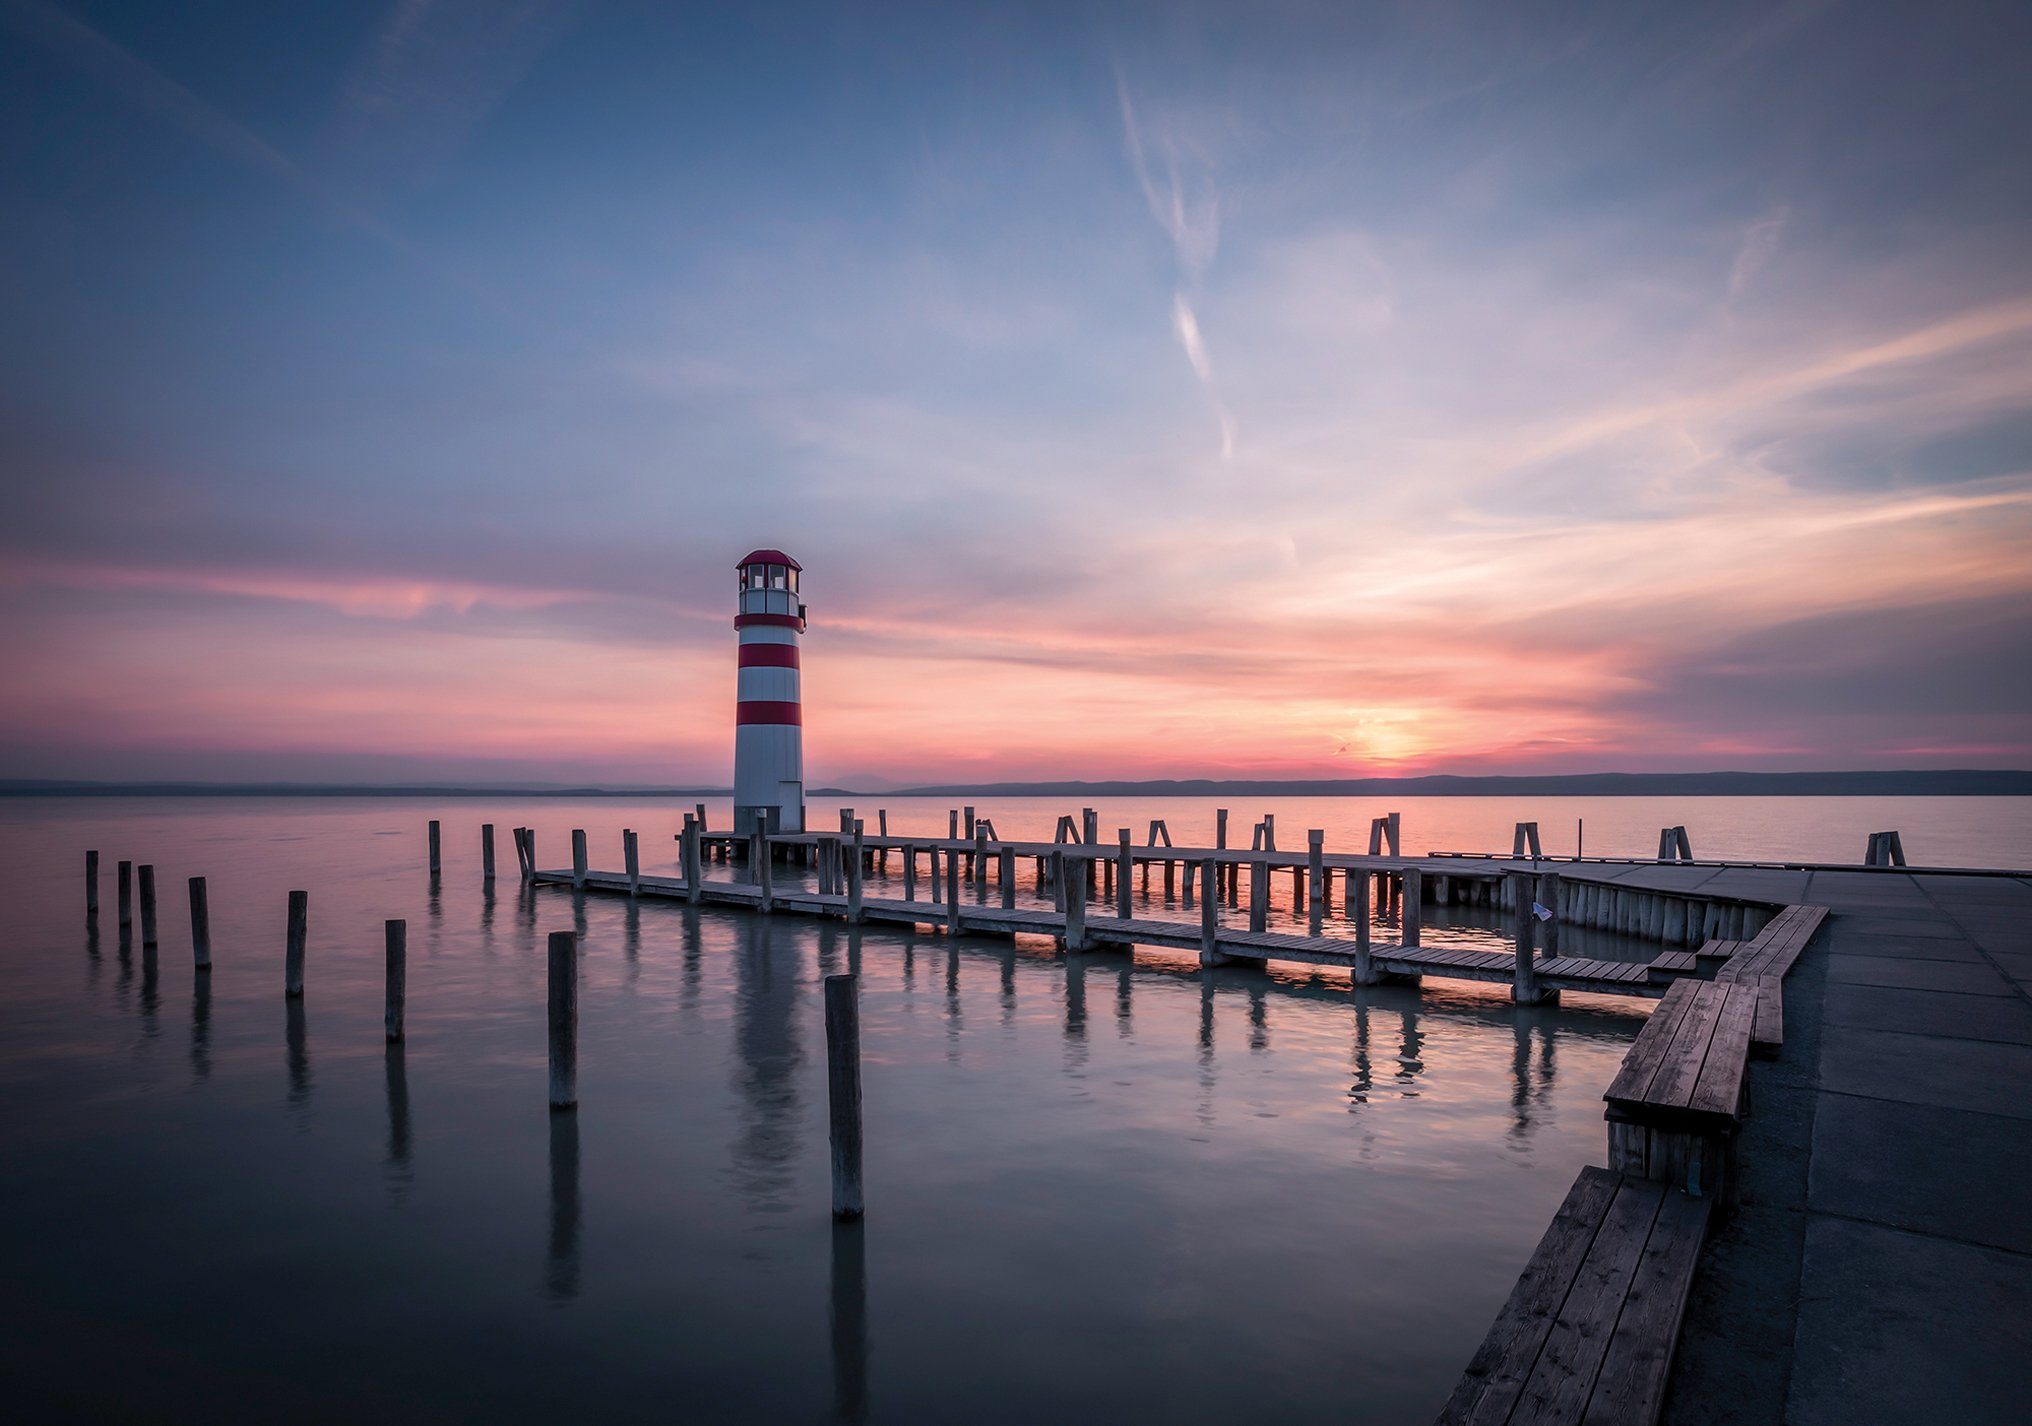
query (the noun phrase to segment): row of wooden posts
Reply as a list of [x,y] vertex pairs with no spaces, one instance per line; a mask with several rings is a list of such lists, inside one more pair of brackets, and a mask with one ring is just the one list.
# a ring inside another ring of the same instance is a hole
[[[828,1047],[834,1215],[842,1220],[862,1217],[860,1060],[857,977],[851,974],[826,977],[825,1022]],[[549,1106],[555,1111],[572,1111],[577,1105],[579,942],[575,930],[549,932],[547,950]],[[124,946],[132,936],[135,888],[138,882],[141,935],[145,954],[159,944],[154,866],[122,860],[117,868],[119,932]],[[405,1040],[407,934],[404,918],[384,922],[384,1033],[390,1043]],[[308,923],[308,891],[288,892],[285,946],[284,997],[294,1000],[304,997]],[[212,971],[208,900],[205,877],[189,878],[190,915],[195,969],[202,974]],[[96,849],[86,852],[86,906],[88,921],[95,925],[99,909],[100,855]],[[433,879],[441,873],[441,826],[433,819],[429,824],[429,864]],[[516,829],[527,875],[534,872],[533,832]],[[483,827],[484,868],[489,880],[493,875],[493,826]],[[627,833],[630,872],[636,869],[634,832]],[[580,866],[584,864],[584,832],[573,833]]]

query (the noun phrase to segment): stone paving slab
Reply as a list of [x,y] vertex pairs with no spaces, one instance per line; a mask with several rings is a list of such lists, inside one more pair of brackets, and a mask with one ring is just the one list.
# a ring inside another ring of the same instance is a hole
[[1823,1092],[1816,1112],[1808,1184],[1808,1209],[2032,1254],[2032,1215],[2026,1212],[2027,1186],[2032,1184],[2032,1138],[2023,1119]]
[[[1847,1027],[1824,1041],[1820,1081],[1825,1091],[1979,1112],[2021,1119],[2032,1119],[2032,1046],[1957,1037]],[[2017,1001],[1999,1001],[1998,1005],[2015,1005]]]
[[1982,1426],[2026,1420],[2024,1366],[2032,1351],[2032,1320],[2017,1308],[2032,1297],[2032,1258],[1910,1234],[1876,1225],[1815,1216],[1808,1222],[1787,1426],[1857,1426],[1862,1423]]
[[1936,938],[1907,937],[1886,933],[1860,933],[1839,923],[1826,946],[1832,956],[1862,955],[1886,957],[1895,959],[1960,961],[1979,964],[1986,961],[1982,951],[1964,937]]
[[2013,997],[2019,994],[2010,981],[1988,962],[1955,962],[1863,955],[1831,956],[1828,976],[1832,983],[1873,985]]
[[1942,1035],[2032,1045],[2032,1004],[2011,998],[1844,983],[1829,987],[1823,1007],[1829,1025],[1927,1035]]

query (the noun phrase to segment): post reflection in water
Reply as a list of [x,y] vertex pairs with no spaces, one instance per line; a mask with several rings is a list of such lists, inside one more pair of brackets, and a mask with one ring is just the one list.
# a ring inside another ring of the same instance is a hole
[[552,1110],[549,1114],[549,1167],[550,1173],[549,1234],[542,1294],[553,1303],[565,1304],[579,1293],[581,1264],[580,1140],[577,1112],[571,1110]]
[[1367,1104],[1373,1085],[1373,1073],[1370,1049],[1370,1008],[1365,987],[1355,987],[1356,999],[1354,1007],[1354,1033],[1352,1057],[1353,1082],[1350,1088],[1351,1107]]
[[734,962],[734,1082],[741,1101],[740,1124],[731,1153],[734,1181],[753,1211],[786,1212],[793,1206],[793,1182],[800,1141],[797,1085],[803,1054],[799,1035],[801,979],[795,959],[798,927],[785,925],[781,950],[774,935],[781,921],[747,916],[739,924]]
[[1118,973],[1115,1004],[1115,1019],[1118,1036],[1124,1039],[1133,1038],[1133,1004],[1132,1000],[1133,966],[1125,965]]
[[949,1063],[959,1063],[963,1022],[959,990],[959,972],[961,953],[957,944],[949,945],[946,971],[944,1003],[947,1051],[946,1057]]
[[1415,995],[1408,998],[1403,1012],[1398,1060],[1399,1066],[1395,1078],[1408,1098],[1415,1095],[1417,1082],[1425,1067],[1422,1058],[1423,1037],[1419,1029]]
[[632,986],[639,979],[640,966],[641,924],[639,903],[631,899],[625,904],[623,935],[623,950],[624,958],[630,968],[628,980]]
[[1088,1047],[1086,1043],[1086,1006],[1085,983],[1086,958],[1078,953],[1068,953],[1064,958],[1064,1009],[1065,1069],[1072,1070],[1083,1068],[1088,1059]]
[[388,1126],[388,1145],[386,1159],[391,1196],[400,1201],[413,1179],[411,1118],[406,1073],[406,1046],[403,1040],[387,1042],[384,1053],[384,1065]]
[[702,964],[702,942],[699,916],[695,908],[687,907],[682,914],[679,1004],[681,1009],[695,1012],[700,1001]]
[[156,946],[144,946],[142,956],[142,972],[139,1007],[142,1019],[144,1037],[152,1039],[159,1033],[157,1012],[159,1008],[159,954]]
[[1215,990],[1210,972],[1203,970],[1199,977],[1199,1009],[1197,1066],[1200,1095],[1197,1116],[1202,1124],[1210,1127],[1215,1121],[1214,1100],[1217,1082],[1215,1046]]
[[868,1419],[868,1350],[865,1265],[865,1219],[833,1223],[831,1245],[830,1320],[833,1373],[833,1420],[846,1423],[862,1423]]
[[1250,1026],[1249,1047],[1252,1053],[1264,1052],[1269,1046],[1267,1011],[1267,989],[1260,977],[1261,971],[1249,986],[1249,1022]]
[[300,1114],[308,1109],[311,1097],[312,1081],[307,1049],[307,1028],[305,1004],[301,996],[286,999],[286,1063],[289,1087],[286,1101],[289,1108]]
[[[1555,1082],[1554,1027],[1542,1012],[1528,1012],[1520,1008],[1513,1022],[1512,1095],[1513,1122],[1508,1135],[1513,1143],[1522,1144],[1528,1140],[1542,1110],[1550,1103]],[[1532,1069],[1531,1043],[1535,1033],[1539,1048],[1538,1061],[1535,1076]]]
[[1004,942],[998,947],[1000,1024],[1006,1029],[1013,1023],[1016,1001],[1015,983],[1016,947],[1013,938]]
[[209,1077],[211,1070],[209,1046],[209,1024],[211,1009],[211,994],[210,975],[201,973],[196,976],[192,994],[190,1057],[193,1073],[200,1082]]

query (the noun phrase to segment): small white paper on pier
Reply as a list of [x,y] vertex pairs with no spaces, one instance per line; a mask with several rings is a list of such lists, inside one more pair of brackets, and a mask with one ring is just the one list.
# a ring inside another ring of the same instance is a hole
[[1531,907],[1533,913],[1540,921],[1549,921],[1553,916],[1552,910],[1534,900]]

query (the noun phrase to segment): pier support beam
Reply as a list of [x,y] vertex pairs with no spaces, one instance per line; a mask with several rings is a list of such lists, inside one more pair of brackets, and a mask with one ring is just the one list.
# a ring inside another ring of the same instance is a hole
[[428,823],[428,868],[431,878],[437,878],[441,873],[441,822],[434,819]]
[[1408,867],[1402,873],[1400,912],[1402,946],[1413,948],[1419,947],[1422,922],[1422,871],[1415,867]]
[[624,862],[628,882],[629,896],[634,897],[639,896],[640,884],[639,846],[637,833],[632,829],[624,829],[623,834]]
[[[1219,951],[1219,896],[1210,894],[1201,896],[1200,914],[1200,963],[1203,968],[1227,964],[1233,958]],[[1215,858],[1207,857],[1202,864],[1202,885],[1210,888],[1217,884],[1218,864]]]
[[405,1036],[406,987],[406,920],[390,919],[384,922],[385,977],[384,1018],[385,1039],[390,1042],[401,1042]]
[[581,891],[585,888],[588,866],[586,832],[582,829],[574,829],[571,835],[572,857],[572,885],[574,890]]
[[852,825],[852,857],[847,870],[848,921],[850,925],[860,925],[863,920],[864,876],[864,831],[863,822],[857,818]]
[[1516,872],[1509,877],[1510,895],[1515,907],[1512,911],[1515,966],[1511,997],[1518,1004],[1530,1005],[1557,1002],[1558,991],[1540,987],[1537,979],[1533,948],[1533,930],[1536,920],[1532,910],[1532,876],[1525,872]]
[[1066,950],[1073,952],[1084,951],[1087,947],[1085,920],[1087,901],[1086,875],[1076,871],[1071,877],[1066,876],[1065,853],[1061,851],[1053,853],[1054,877],[1064,891],[1064,935]]
[[158,946],[157,904],[154,868],[152,864],[143,864],[138,869],[141,923],[141,939],[144,950]]
[[490,885],[496,880],[495,846],[495,832],[494,823],[481,824],[482,873],[484,884]]
[[575,931],[551,932],[548,939],[549,1106],[554,1112],[576,1108],[576,1068],[578,984],[578,940]]
[[1308,859],[1306,874],[1308,883],[1307,910],[1308,934],[1316,937],[1322,934],[1325,911],[1325,870],[1323,860],[1323,829],[1308,830]]
[[864,1215],[862,1176],[862,1104],[857,979],[852,973],[827,976],[824,983],[824,1012],[827,1050],[833,1217],[837,1220],[856,1220]]
[[209,972],[212,966],[207,887],[205,876],[189,877],[188,886],[194,965],[196,971]]
[[301,998],[304,992],[304,966],[307,937],[307,890],[291,890],[288,895],[287,928],[285,963],[285,996],[290,999]]

